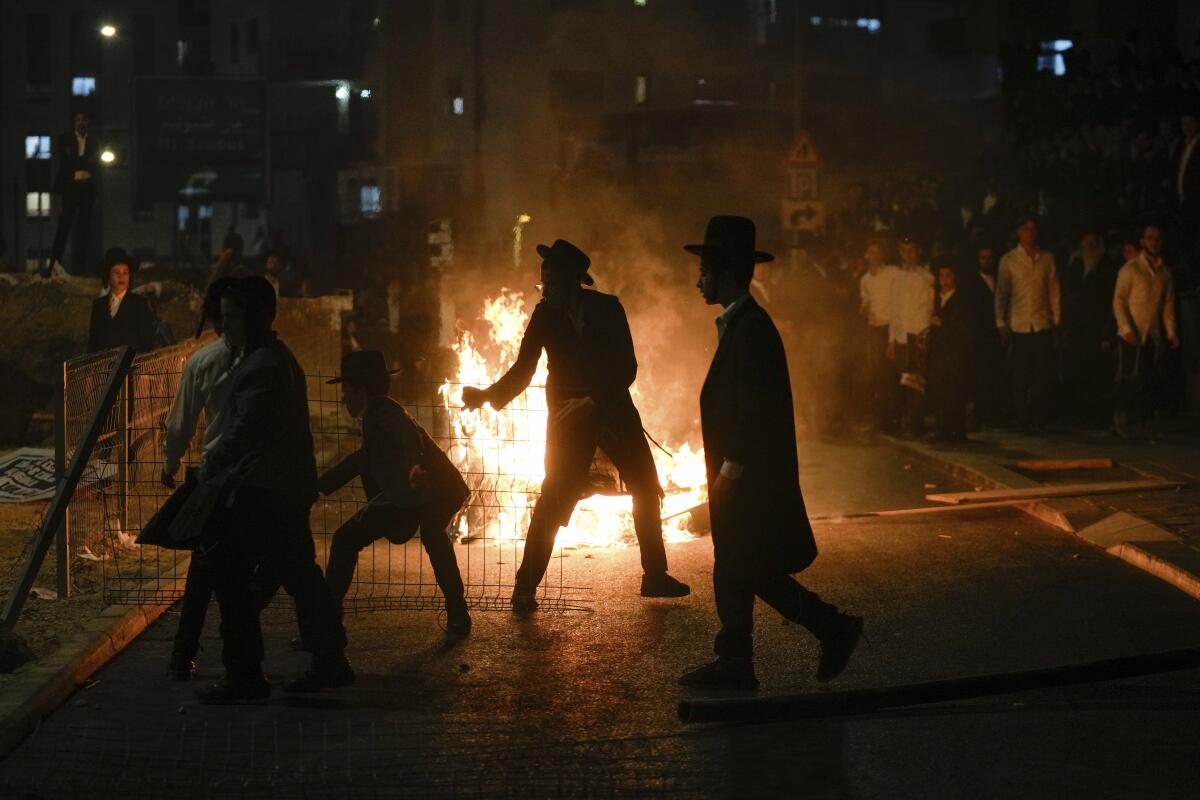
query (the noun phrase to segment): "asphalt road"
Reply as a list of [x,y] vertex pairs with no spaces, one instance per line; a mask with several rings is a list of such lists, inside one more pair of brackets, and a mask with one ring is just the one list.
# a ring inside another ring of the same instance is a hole
[[[1200,791],[1200,748],[1194,730],[1200,708],[1199,671],[834,719],[764,725],[683,726],[675,717],[677,673],[707,658],[715,624],[710,585],[711,542],[704,539],[669,547],[673,573],[692,584],[695,594],[683,601],[648,601],[638,597],[637,551],[572,551],[564,561],[564,580],[589,588],[590,612],[541,613],[523,622],[504,612],[479,612],[471,638],[448,648],[432,611],[378,611],[349,617],[350,655],[361,679],[353,689],[288,699],[279,691],[266,703],[236,708],[203,707],[192,701],[192,686],[169,683],[162,674],[176,617],[167,614],[0,765],[0,796],[75,797],[483,797],[590,796],[693,797],[1196,797]],[[801,579],[824,597],[865,616],[868,638],[836,687],[863,687],[1041,667],[1200,644],[1200,604],[1097,550],[1013,511],[995,510],[932,518],[893,518],[816,525],[821,556]],[[943,489],[962,488],[883,447],[805,444],[801,449],[802,477],[812,516],[918,505],[930,482]],[[815,691],[816,645],[806,634],[759,607],[756,643],[762,694]],[[275,676],[300,671],[304,659],[285,650],[295,625],[285,604],[267,612],[268,670]],[[214,610],[201,663],[202,679],[220,676]]]

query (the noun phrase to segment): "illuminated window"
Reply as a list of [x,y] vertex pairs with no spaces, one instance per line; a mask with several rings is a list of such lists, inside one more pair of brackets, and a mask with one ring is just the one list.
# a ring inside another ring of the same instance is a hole
[[637,105],[645,105],[648,99],[649,79],[647,75],[638,75],[635,77],[634,90],[634,103]]
[[77,76],[72,79],[72,94],[77,97],[90,96],[96,92],[96,78],[91,76]]
[[455,96],[452,101],[452,114],[460,116],[465,114],[465,107],[464,98],[460,96]]
[[634,5],[638,7],[645,7],[647,4],[647,0],[634,0]]
[[1062,54],[1067,51],[1072,49],[1074,45],[1072,40],[1059,39],[1040,42],[1040,51],[1037,61],[1037,70],[1041,72],[1051,72],[1059,77],[1067,73],[1065,60]]
[[51,158],[51,137],[47,135],[29,135],[25,137],[25,146],[26,158],[29,160],[47,160]]
[[35,192],[27,192],[26,199],[26,213],[28,218],[41,218],[50,216],[50,212],[51,200],[49,192]]
[[360,212],[364,218],[373,218],[379,215],[382,211],[382,200],[380,187],[376,184],[363,184],[359,190],[359,200]]

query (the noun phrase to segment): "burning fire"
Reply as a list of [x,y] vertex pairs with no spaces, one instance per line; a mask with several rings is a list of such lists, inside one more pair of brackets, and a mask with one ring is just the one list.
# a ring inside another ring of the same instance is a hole
[[[514,362],[528,320],[523,293],[502,288],[500,295],[484,301],[482,317],[489,325],[486,356],[469,331],[461,331],[454,349],[459,357],[457,375],[441,387],[440,394],[449,413],[454,441],[448,455],[465,475],[476,476],[476,488],[486,498],[460,523],[462,535],[502,541],[524,536],[544,473],[545,430],[547,407],[544,386],[548,372],[544,353],[528,390],[503,412],[487,406],[473,412],[462,409],[463,386],[489,386]],[[689,509],[706,502],[706,475],[703,450],[693,450],[686,442],[677,448],[664,443],[673,456],[651,447],[666,496],[663,503],[664,537],[667,542],[691,539]],[[623,546],[635,540],[630,497],[596,495],[580,501],[568,527],[559,531],[557,541],[560,546]]]

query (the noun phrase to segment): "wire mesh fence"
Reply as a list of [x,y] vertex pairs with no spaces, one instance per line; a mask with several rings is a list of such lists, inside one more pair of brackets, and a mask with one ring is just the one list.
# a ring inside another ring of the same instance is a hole
[[[172,404],[186,359],[207,341],[202,340],[137,356],[88,462],[87,478],[71,501],[67,524],[69,548],[75,558],[100,562],[104,600],[113,604],[171,603],[181,595],[187,554],[134,543],[138,533],[170,493],[159,481],[163,465],[163,421]],[[466,414],[446,401],[452,386],[423,384],[406,387],[405,407],[459,467],[472,491],[469,501],[446,532],[421,531],[419,535],[448,535],[453,538],[470,608],[489,609],[509,608],[513,579],[523,551],[525,531],[540,489],[540,471],[546,410],[536,386],[501,412],[489,411],[490,425],[479,425],[478,414]],[[419,538],[398,546],[383,538],[361,552],[352,587],[343,604],[348,612],[394,609],[440,609],[443,599]],[[325,383],[332,375],[307,375],[310,416],[318,471],[332,466],[361,445],[360,426],[345,412],[338,387]],[[83,419],[112,368],[110,355],[102,354],[66,363],[64,387],[64,439],[69,456],[82,434]],[[320,498],[312,511],[311,521],[320,559],[327,559],[332,534],[367,501],[358,478],[332,495]],[[589,589],[566,584],[560,547],[539,589],[539,605],[546,610],[586,610],[589,606]],[[197,467],[201,457],[199,432],[183,464]]]

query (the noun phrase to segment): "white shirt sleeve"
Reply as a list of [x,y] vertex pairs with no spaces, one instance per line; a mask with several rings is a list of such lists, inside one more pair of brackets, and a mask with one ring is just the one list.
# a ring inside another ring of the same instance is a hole
[[1132,290],[1133,276],[1133,268],[1128,264],[1119,271],[1113,297],[1113,312],[1118,330],[1118,335],[1124,337],[1131,333],[1137,335],[1129,306],[1129,301]]
[[203,402],[199,390],[195,361],[189,360],[185,365],[179,386],[171,408],[164,420],[164,472],[173,475],[178,471],[182,457],[186,453],[194,434],[196,424]]

